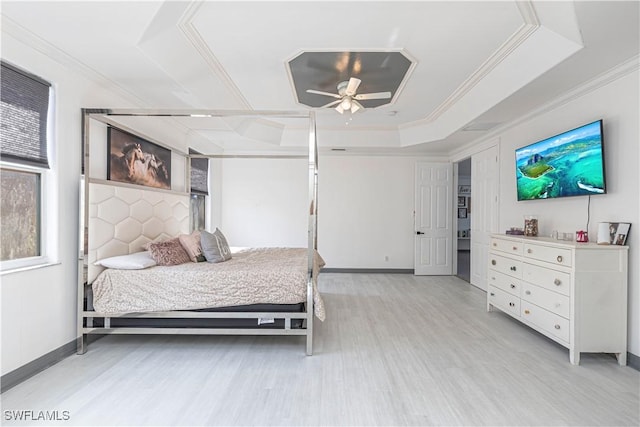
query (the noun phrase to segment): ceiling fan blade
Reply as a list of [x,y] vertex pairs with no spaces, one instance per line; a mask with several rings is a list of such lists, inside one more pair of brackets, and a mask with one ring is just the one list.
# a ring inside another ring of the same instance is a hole
[[355,95],[356,92],[361,82],[361,80],[353,77],[351,77],[345,91],[345,94],[351,96]]
[[340,95],[326,92],[322,91],[315,90],[311,89],[307,89],[306,92],[308,93],[321,95],[328,96],[340,99],[341,97]]
[[330,107],[337,104],[341,103],[341,101],[343,100],[339,99],[335,101],[333,101],[327,104],[320,107],[318,108],[325,108]]
[[351,112],[352,114],[361,109],[365,109],[364,108],[359,102],[354,99],[352,99]]
[[339,112],[341,114],[345,113],[344,112],[344,109],[343,109],[341,104],[338,104],[336,108],[335,106],[335,110]]
[[375,93],[371,93],[355,95],[353,99],[359,100],[363,100],[382,99],[386,99],[391,98],[391,92],[379,92]]

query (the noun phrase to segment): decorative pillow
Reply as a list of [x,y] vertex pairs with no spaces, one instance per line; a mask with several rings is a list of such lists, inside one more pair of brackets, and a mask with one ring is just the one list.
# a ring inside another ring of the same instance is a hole
[[156,261],[153,259],[148,251],[139,252],[126,255],[111,257],[100,260],[94,263],[94,265],[109,268],[116,269],[133,270],[142,269],[157,265]]
[[198,262],[198,258],[202,253],[202,249],[200,241],[200,231],[194,231],[191,235],[183,234],[178,236],[179,241],[182,246],[187,253],[192,262]]
[[215,263],[226,261],[231,259],[231,253],[226,238],[217,227],[213,234],[203,230],[201,233],[201,243],[203,254],[208,262]]
[[153,243],[148,245],[151,256],[156,262],[159,265],[165,266],[176,265],[191,262],[189,256],[180,243],[179,238],[176,238],[161,242]]

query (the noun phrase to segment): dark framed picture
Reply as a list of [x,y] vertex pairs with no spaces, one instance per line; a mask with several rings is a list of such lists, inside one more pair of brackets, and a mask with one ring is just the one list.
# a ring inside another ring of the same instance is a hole
[[610,244],[615,245],[625,245],[626,243],[629,231],[630,231],[631,223],[623,223],[609,223]]
[[467,209],[465,208],[458,208],[458,218],[467,218]]
[[466,197],[462,196],[459,196],[458,199],[458,207],[466,207]]
[[459,185],[458,188],[458,193],[461,194],[470,194],[471,192],[471,186],[469,185]]
[[108,130],[108,148],[109,158],[107,168],[107,179],[110,180],[165,189],[171,189],[171,150],[165,148],[132,134],[110,126]]

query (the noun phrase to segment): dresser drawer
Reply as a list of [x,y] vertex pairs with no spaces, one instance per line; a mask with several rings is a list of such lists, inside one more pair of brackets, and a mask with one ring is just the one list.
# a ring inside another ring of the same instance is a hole
[[556,293],[543,288],[524,282],[522,286],[521,300],[530,302],[551,312],[568,319],[570,316],[570,297]]
[[493,252],[489,252],[489,270],[492,270],[500,272],[516,278],[522,278],[522,262],[514,259],[501,256]]
[[488,293],[489,303],[497,307],[506,312],[508,312],[515,316],[520,317],[520,298],[507,293],[493,286],[488,286]]
[[520,290],[522,285],[522,281],[513,277],[507,275],[494,270],[488,270],[488,284],[502,290],[515,296],[520,297]]
[[550,312],[527,301],[521,301],[521,315],[523,319],[540,328],[549,334],[554,336],[569,344],[570,338],[569,327],[570,323],[569,320]]
[[534,259],[551,263],[556,265],[571,266],[572,262],[571,250],[567,249],[545,246],[537,245],[529,243],[525,243],[524,248],[524,257]]
[[526,263],[522,263],[522,277],[525,281],[559,293],[568,296],[570,295],[571,274]]
[[496,238],[492,238],[491,241],[490,248],[493,250],[497,250],[503,252],[511,253],[515,255],[522,255],[523,251],[523,245],[521,242],[517,242]]

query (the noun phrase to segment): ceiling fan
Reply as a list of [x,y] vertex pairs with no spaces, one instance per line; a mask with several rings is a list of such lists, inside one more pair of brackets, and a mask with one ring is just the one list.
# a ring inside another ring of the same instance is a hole
[[356,94],[357,89],[362,81],[357,78],[352,77],[347,81],[343,81],[337,84],[337,94],[310,89],[306,90],[307,93],[329,96],[338,99],[319,108],[325,108],[337,105],[335,108],[341,115],[346,111],[350,111],[354,113],[359,110],[366,108],[358,101],[376,99],[386,99],[391,98],[391,92],[382,92],[362,94]]

